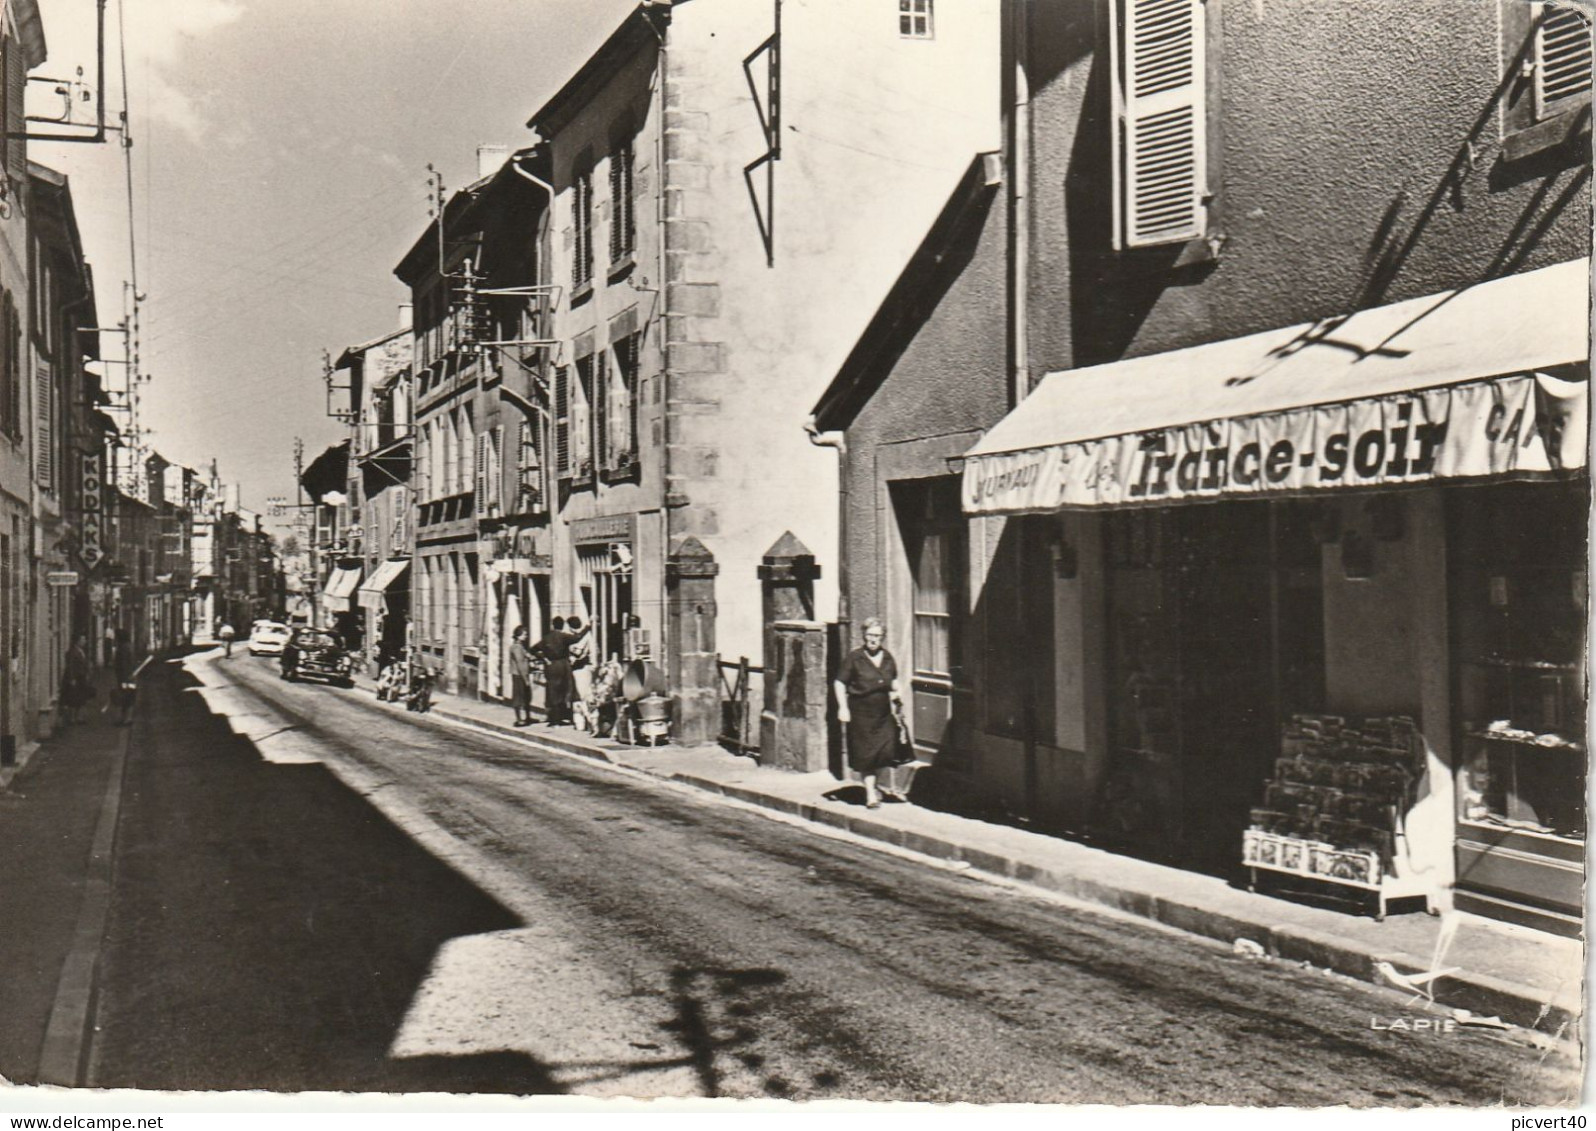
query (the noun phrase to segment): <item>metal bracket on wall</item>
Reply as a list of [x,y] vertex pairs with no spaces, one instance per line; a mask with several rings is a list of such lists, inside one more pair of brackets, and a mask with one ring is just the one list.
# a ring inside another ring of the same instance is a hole
[[[781,157],[780,66],[781,0],[773,0],[773,33],[743,60],[743,68],[767,146],[766,152],[744,167],[744,178],[766,253],[768,267],[774,264],[774,165]],[[763,101],[754,71],[755,63],[761,56],[765,57],[766,80]],[[764,198],[762,203],[755,177],[761,166],[765,171]]]

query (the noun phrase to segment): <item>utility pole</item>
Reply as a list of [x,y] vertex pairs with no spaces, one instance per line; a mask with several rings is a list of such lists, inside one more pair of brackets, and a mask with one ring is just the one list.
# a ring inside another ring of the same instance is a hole
[[[299,525],[306,510],[314,511],[320,504],[305,501],[302,479],[304,467],[304,446],[302,438],[294,437],[294,472],[296,488],[296,501],[291,505],[279,496],[267,499],[272,517],[281,517],[290,511],[295,512],[295,525]],[[306,591],[308,595],[310,627],[319,627],[318,581],[319,577],[315,516],[312,512],[304,541],[308,551],[310,569],[308,577],[301,575],[308,584]]]

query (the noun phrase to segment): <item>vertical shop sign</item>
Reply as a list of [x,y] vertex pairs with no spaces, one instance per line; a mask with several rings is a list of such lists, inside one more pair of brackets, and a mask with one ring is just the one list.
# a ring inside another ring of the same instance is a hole
[[86,568],[92,571],[103,558],[102,538],[103,502],[102,455],[98,453],[89,453],[82,456],[81,473],[81,498],[82,502],[80,556]]

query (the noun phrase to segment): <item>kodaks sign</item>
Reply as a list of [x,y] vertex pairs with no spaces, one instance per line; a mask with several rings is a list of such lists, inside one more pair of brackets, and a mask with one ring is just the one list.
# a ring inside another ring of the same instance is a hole
[[1050,511],[1062,508],[1136,504],[1230,495],[1373,487],[1438,479],[1556,472],[1586,465],[1588,385],[1535,374],[1233,419],[1177,426],[1017,452],[971,456],[964,469],[963,502],[966,514]]

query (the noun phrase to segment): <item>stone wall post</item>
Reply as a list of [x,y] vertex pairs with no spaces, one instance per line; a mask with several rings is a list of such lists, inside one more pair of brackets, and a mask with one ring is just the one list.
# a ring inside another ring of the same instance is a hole
[[695,537],[688,536],[676,542],[666,559],[666,608],[668,651],[667,674],[672,700],[672,732],[674,741],[685,746],[712,742],[719,731],[720,696],[716,634],[715,579],[720,569],[713,556]]
[[758,572],[761,581],[764,658],[764,703],[760,721],[760,763],[803,773],[827,768],[826,625],[814,620],[814,582],[820,575],[820,568],[807,548],[788,531],[765,554]]

